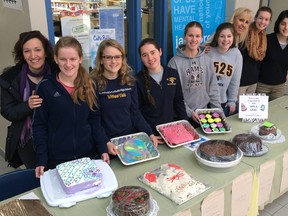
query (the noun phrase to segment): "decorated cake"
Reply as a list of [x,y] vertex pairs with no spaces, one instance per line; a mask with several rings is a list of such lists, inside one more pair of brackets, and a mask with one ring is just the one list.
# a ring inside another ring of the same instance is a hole
[[222,114],[216,111],[212,111],[212,112],[203,113],[199,112],[198,115],[200,123],[205,133],[213,133],[217,132],[218,133],[225,132],[229,130],[224,120],[224,116],[220,115]]
[[276,137],[277,133],[277,129],[276,127],[273,123],[267,122],[265,122],[260,126],[259,131],[259,135],[261,136],[265,136],[271,134],[275,135]]
[[262,142],[260,138],[252,134],[243,133],[235,136],[234,137],[232,140],[232,144],[233,143],[239,147],[244,153],[254,153],[254,154],[259,152],[262,151]]
[[163,135],[169,144],[174,145],[176,145],[191,141],[195,139],[194,135],[186,129],[184,125],[180,124],[170,124],[172,125],[168,125],[162,128],[161,131]]
[[115,191],[112,196],[112,211],[114,215],[121,216],[134,216],[145,215],[149,212],[150,208],[150,195],[148,191],[144,188],[137,186],[123,186]]
[[145,172],[142,180],[143,182],[172,200],[178,204],[181,204],[203,192],[207,189],[204,184],[190,177],[181,167],[174,164],[164,164],[158,169],[154,170],[150,172]]
[[102,174],[95,164],[90,158],[86,157],[83,158],[74,160],[62,163],[56,166],[56,168],[60,182],[65,192],[70,194],[71,193],[75,193],[82,190],[97,186],[101,183],[102,179]]
[[199,147],[200,156],[205,159],[207,160],[214,161],[220,161],[218,162],[225,161],[232,161],[236,159],[238,150],[237,146],[225,140],[209,140],[200,144]]
[[131,162],[142,160],[148,157],[149,157],[149,152],[147,146],[143,140],[135,138],[131,138],[124,142],[122,149],[120,152],[121,156],[124,161]]

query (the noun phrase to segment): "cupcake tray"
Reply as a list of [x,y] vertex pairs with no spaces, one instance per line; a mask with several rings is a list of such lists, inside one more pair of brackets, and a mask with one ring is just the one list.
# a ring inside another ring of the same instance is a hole
[[[160,153],[157,148],[153,145],[149,137],[146,133],[142,132],[138,132],[140,133],[131,134],[123,136],[112,138],[111,141],[117,148],[118,152],[118,156],[121,162],[125,165],[132,165],[148,161],[155,159],[160,157]],[[125,141],[130,140],[128,139],[135,138],[140,139],[145,142],[146,145],[149,153],[149,156],[141,160],[131,162],[126,160],[125,159],[123,156],[123,148]]]
[[[176,121],[164,124],[158,125],[156,127],[157,130],[167,145],[171,148],[176,148],[190,143],[196,141],[200,140],[201,138],[200,136],[190,123],[186,120],[178,120],[180,121]],[[188,132],[189,132],[193,135],[195,139],[190,140],[186,142],[185,142],[175,145],[170,144],[167,140],[165,136],[162,132],[162,129],[165,127],[173,125],[177,125],[178,124],[182,124]]]
[[[216,134],[229,133],[233,130],[232,129],[228,123],[224,114],[222,110],[218,108],[215,108],[211,109],[197,109],[196,112],[197,116],[198,114],[199,122],[204,133],[209,134]],[[214,117],[213,114],[218,112],[219,116]],[[207,118],[206,116],[210,114],[211,118]],[[225,131],[222,131],[221,128],[225,128]],[[205,118],[202,118],[202,115],[205,115]],[[209,119],[211,119],[210,121],[209,123]],[[203,119],[205,120],[200,120]],[[218,126],[221,125],[220,127]]]

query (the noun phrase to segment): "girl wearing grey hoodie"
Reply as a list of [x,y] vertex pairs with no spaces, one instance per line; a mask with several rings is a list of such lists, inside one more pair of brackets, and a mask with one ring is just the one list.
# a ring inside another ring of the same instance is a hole
[[197,109],[214,108],[218,108],[222,109],[220,102],[219,89],[217,83],[216,75],[214,72],[214,68],[212,59],[208,57],[205,53],[205,47],[200,46],[203,34],[203,29],[200,23],[195,21],[193,21],[188,23],[185,27],[184,32],[184,36],[185,44],[179,45],[176,51],[176,55],[169,61],[168,66],[173,68],[177,70],[179,74],[183,92],[185,106],[188,117],[194,120],[189,122],[194,126],[198,126],[199,122],[198,117],[195,111]]

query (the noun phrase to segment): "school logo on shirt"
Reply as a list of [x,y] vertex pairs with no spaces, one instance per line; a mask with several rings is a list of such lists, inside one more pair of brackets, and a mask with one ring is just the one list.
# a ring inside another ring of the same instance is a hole
[[222,76],[217,75],[217,82],[219,87],[223,87],[224,86]]
[[198,87],[202,86],[202,78],[203,70],[201,66],[196,64],[194,63],[196,62],[192,62],[193,65],[189,68],[186,71],[186,76],[188,77],[187,86],[188,87]]
[[127,96],[126,92],[129,91],[131,91],[131,88],[124,88],[120,89],[111,91],[104,91],[99,93],[99,95],[106,95],[107,97],[107,99],[116,99],[123,98],[127,97]]
[[57,97],[61,96],[59,92],[56,91],[53,96],[53,97]]
[[168,77],[167,80],[168,84],[167,82],[168,87],[170,85],[176,85],[176,78],[174,77]]

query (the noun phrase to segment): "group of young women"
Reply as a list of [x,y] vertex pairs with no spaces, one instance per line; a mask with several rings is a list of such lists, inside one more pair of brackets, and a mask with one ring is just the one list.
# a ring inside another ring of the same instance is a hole
[[[239,94],[246,93],[249,85],[262,82],[256,89],[269,94],[272,85],[272,99],[276,97],[274,93],[275,87],[278,91],[286,81],[287,69],[287,60],[288,22],[288,10],[281,12],[275,24],[274,33],[268,35],[266,40],[265,29],[271,20],[272,12],[268,7],[258,9],[254,22],[250,24],[252,16],[250,9],[240,9],[236,10],[230,23],[224,23],[219,25],[208,47],[201,46],[203,30],[199,22],[193,21],[187,24],[184,31],[185,44],[178,46],[176,55],[169,61],[168,66],[162,65],[160,59],[163,52],[155,40],[150,38],[142,40],[138,49],[144,68],[134,76],[126,58],[123,48],[117,41],[112,39],[104,40],[99,46],[96,58],[97,65],[90,74],[82,67],[83,53],[81,45],[75,38],[68,36],[61,37],[54,47],[54,62],[52,48],[47,39],[38,31],[22,33],[14,48],[16,66],[10,67],[0,76],[1,94],[1,115],[13,123],[9,126],[6,147],[6,160],[15,168],[23,163],[28,168],[35,168],[36,176],[40,177],[45,170],[53,168],[60,163],[80,157],[101,158],[109,164],[111,156],[118,154],[115,144],[109,142],[111,138],[141,131],[147,133],[155,146],[164,142],[156,131],[156,125],[180,119],[189,120],[194,127],[198,127],[198,118],[194,110],[201,108],[223,108],[226,115],[235,113]],[[260,73],[260,78],[252,83],[246,82],[246,78],[257,77],[251,73]]]

